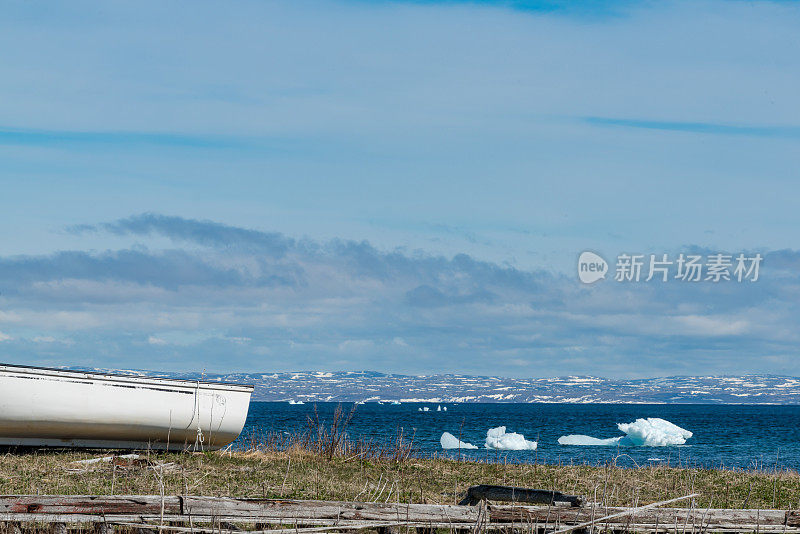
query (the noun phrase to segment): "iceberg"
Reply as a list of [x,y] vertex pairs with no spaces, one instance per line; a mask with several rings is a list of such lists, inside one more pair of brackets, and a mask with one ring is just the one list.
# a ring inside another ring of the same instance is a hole
[[525,440],[524,435],[512,432],[507,433],[505,425],[488,430],[485,442],[485,447],[489,449],[504,450],[536,450],[538,442]]
[[632,445],[641,446],[662,446],[681,445],[686,443],[686,440],[692,437],[693,433],[678,426],[666,420],[659,418],[640,418],[632,423],[617,424],[619,430],[627,434],[626,438],[630,441]]
[[593,446],[669,446],[685,444],[687,439],[692,437],[693,433],[661,418],[639,418],[631,423],[617,423],[618,429],[627,435],[618,437],[602,439],[584,435],[570,435],[558,437],[558,443],[562,445]]
[[602,439],[584,435],[566,435],[558,438],[558,443],[561,445],[590,446],[610,446],[617,445],[624,438],[621,436],[619,437]]
[[440,443],[443,449],[477,449],[478,447],[470,443],[464,442],[461,441],[452,434],[448,432],[444,432],[440,439]]

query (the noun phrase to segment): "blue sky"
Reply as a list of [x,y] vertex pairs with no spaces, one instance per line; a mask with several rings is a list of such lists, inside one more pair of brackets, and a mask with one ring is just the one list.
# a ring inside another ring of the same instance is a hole
[[[371,369],[413,373],[454,372],[532,376],[587,374],[610,376],[743,373],[794,373],[797,365],[800,165],[800,5],[792,2],[392,2],[356,0],[332,2],[189,2],[9,4],[0,25],[0,66],[0,359],[14,363],[243,371]],[[760,252],[766,257],[761,281],[748,286],[579,284],[574,273],[577,254],[589,248],[610,259],[619,253]]]

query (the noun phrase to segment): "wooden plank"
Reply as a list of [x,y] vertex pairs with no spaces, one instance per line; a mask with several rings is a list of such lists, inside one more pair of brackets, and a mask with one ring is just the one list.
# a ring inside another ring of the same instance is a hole
[[[780,510],[755,510],[688,508],[658,508],[635,512],[636,523],[649,524],[659,524],[666,527],[677,519],[679,523],[700,524],[701,520],[707,523],[736,525],[741,524],[782,525],[786,522],[787,512]],[[587,506],[580,508],[516,506],[489,505],[488,509],[491,522],[562,523],[581,523],[598,519],[604,516],[625,512],[629,508],[619,507],[595,507]],[[800,526],[799,523],[788,523],[789,526]],[[625,522],[624,518],[618,522]]]
[[[163,523],[183,523],[204,524],[233,523],[252,524],[263,523],[279,525],[347,525],[368,522],[372,524],[385,522],[360,519],[356,520],[328,518],[312,519],[308,518],[273,517],[265,516],[202,516],[176,515],[144,515],[92,515],[70,514],[0,514],[0,523],[67,523],[71,524],[112,523],[116,524],[125,522],[141,524],[158,525],[163,519]],[[404,524],[440,528],[452,527],[465,528],[470,528],[474,526],[474,522],[436,521],[401,521]],[[398,519],[391,522],[397,523]]]
[[398,520],[422,522],[426,521],[449,522],[475,522],[478,518],[478,509],[454,505],[442,505],[324,501],[269,499],[242,499],[187,496],[183,498],[184,513],[196,516],[216,515],[291,518],[336,518],[341,519],[394,521]]
[[[133,522],[142,521],[149,516],[131,515],[106,515],[74,514],[60,514],[40,513],[36,514],[22,513],[0,513],[0,522],[51,523],[61,522],[72,524],[82,524],[99,523],[113,519],[120,521],[128,521]],[[186,520],[185,516],[164,516],[167,517],[173,517],[180,521]],[[151,516],[157,519],[161,516]]]
[[[235,516],[208,516],[192,517],[185,515],[164,515],[163,520],[164,525],[173,523],[200,525],[214,525],[216,529],[219,524],[259,524],[282,525],[294,527],[313,526],[333,526],[346,527],[367,524],[373,526],[401,524],[411,526],[438,528],[471,528],[475,524],[471,522],[433,522],[429,521],[419,522],[395,521],[352,520],[340,519],[303,519],[251,517]],[[29,523],[33,524],[56,523],[64,523],[72,525],[103,524],[133,524],[145,527],[158,527],[162,521],[161,516],[111,515],[106,516],[94,515],[62,514],[0,514],[0,523]]]
[[[296,523],[287,522],[280,525],[276,523],[267,523],[276,528],[265,528],[261,527],[256,531],[248,531],[248,534],[259,532],[280,531],[292,533],[299,529],[316,526],[347,530],[353,530],[391,524],[426,529],[468,530],[474,527],[474,523],[398,522],[313,520]],[[72,526],[96,524],[136,526],[150,530],[158,531],[161,523],[159,517],[114,516],[81,516],[72,514],[51,517],[54,522],[62,522]],[[242,524],[264,524],[264,519],[235,517],[231,518],[193,518],[191,527],[166,526],[175,523],[189,524],[187,516],[165,516],[163,530],[168,531],[185,531],[217,533],[229,532],[219,528],[220,523],[231,521]],[[711,523],[703,525],[702,532],[727,533],[731,534],[760,532],[758,534],[800,534],[800,527],[766,526],[762,524],[720,525]],[[610,525],[630,531],[655,532],[655,525],[635,522]],[[686,534],[692,528],[679,524],[676,530],[674,522],[672,525],[659,525],[658,534]],[[27,523],[32,524],[51,523],[42,520],[42,516],[28,515],[21,519],[17,517],[12,520],[23,525]],[[484,523],[481,528],[487,530],[508,530],[509,525],[504,523]],[[11,519],[0,517],[0,522]],[[533,525],[524,525],[528,530]],[[545,524],[539,524],[539,528],[544,528]]]
[[630,520],[628,516],[632,516],[643,511],[662,507],[665,505],[693,498],[699,496],[699,493],[689,495],[652,503],[637,507],[628,508],[624,511],[613,514],[608,514],[598,519],[593,519],[589,522],[579,523],[574,525],[561,528],[551,534],[565,534],[577,530],[581,530],[587,527],[592,527],[594,524],[619,518],[626,517],[626,520]]
[[[404,528],[414,528],[429,531],[433,529],[443,529],[451,532],[468,531],[473,529],[475,525],[467,523],[430,523],[378,522],[350,521],[318,527],[308,527],[288,525],[274,528],[240,531],[228,531],[215,524],[208,527],[194,525],[189,527],[148,525],[152,527],[163,531],[217,534],[227,533],[232,534],[238,533],[257,534],[281,534],[285,533],[296,534],[315,532],[338,531],[351,532],[368,529],[372,530],[382,528],[398,528],[400,532],[405,532]],[[491,531],[498,530],[505,531],[508,527],[504,525],[487,525],[482,526],[482,530]],[[116,523],[121,526],[141,526],[141,524],[131,523]],[[787,534],[798,534],[799,530],[795,532],[787,531]],[[686,534],[681,531],[675,534]],[[770,532],[764,534],[776,534]]]
[[[0,513],[57,514],[147,514],[162,513],[162,497],[147,495],[141,496],[43,496],[23,495],[21,496],[0,496]],[[179,497],[169,496],[163,499],[164,507],[163,511],[170,514],[181,513],[181,503]]]
[[[188,517],[184,516],[169,517],[165,516],[163,530],[177,532],[185,531],[202,532],[230,532],[219,526],[229,520],[241,524],[259,525],[256,530],[248,532],[295,532],[299,529],[319,527],[327,527],[335,529],[352,530],[392,525],[425,529],[468,530],[476,526],[472,523],[392,522],[345,520],[328,520],[306,521],[296,523],[286,522],[282,524],[265,522],[255,518],[216,518],[194,519],[191,526],[179,527],[174,524],[189,525]],[[148,530],[159,531],[161,523],[159,517],[139,517],[123,516],[93,517],[94,521],[85,521],[89,517],[70,514],[54,517],[54,522],[61,522],[73,526],[95,524],[136,526]],[[742,524],[734,526],[722,524],[706,523],[701,528],[699,524],[694,525],[702,531],[723,533],[800,534],[800,528],[758,524]],[[613,524],[608,526],[624,529],[631,532],[638,531],[655,533],[655,524],[634,522]],[[686,534],[692,526],[686,527],[682,524],[678,524],[677,531],[674,523],[670,525],[658,525],[658,534]],[[508,530],[509,525],[502,523],[485,523],[480,528],[487,530]],[[28,516],[18,523],[24,527],[25,523],[32,524],[42,524],[41,516]],[[539,524],[539,528],[545,528],[545,524]],[[524,525],[527,530],[533,525]]]
[[583,498],[579,496],[563,494],[557,491],[483,484],[470,487],[467,491],[466,495],[459,504],[464,505],[477,505],[481,500],[534,503],[552,505],[559,502],[568,503],[572,506],[581,506]]

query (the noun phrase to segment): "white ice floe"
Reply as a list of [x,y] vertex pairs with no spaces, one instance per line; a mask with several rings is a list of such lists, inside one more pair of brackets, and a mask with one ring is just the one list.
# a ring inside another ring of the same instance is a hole
[[506,426],[501,426],[488,430],[485,442],[485,447],[489,449],[504,450],[536,450],[538,442],[525,440],[524,435],[512,432],[506,434]]
[[470,443],[464,442],[461,441],[452,434],[444,431],[440,439],[440,443],[443,449],[477,449],[478,447]]
[[640,418],[632,423],[618,424],[619,430],[627,434],[627,438],[633,445],[642,446],[661,446],[680,445],[685,444],[686,440],[692,437],[693,433],[661,418]]
[[419,410],[417,411],[426,412],[430,411],[430,408],[426,406],[425,407],[421,407],[417,409]]
[[435,411],[440,412],[442,411],[442,409],[441,405],[438,405],[437,408],[438,409]]
[[583,435],[566,435],[558,438],[558,443],[562,445],[591,446],[604,446],[617,445],[623,437],[608,438],[604,439]]
[[640,418],[631,423],[621,423],[617,424],[618,429],[626,434],[625,436],[603,439],[582,435],[573,435],[563,436],[558,439],[560,445],[612,446],[616,445],[625,446],[662,446],[683,445],[693,434],[689,431],[661,418]]

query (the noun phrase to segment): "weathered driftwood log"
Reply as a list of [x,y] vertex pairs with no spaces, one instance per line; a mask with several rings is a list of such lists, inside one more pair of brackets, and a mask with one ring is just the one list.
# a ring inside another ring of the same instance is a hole
[[385,503],[372,503],[278,499],[245,499],[210,497],[180,496],[110,496],[41,496],[0,496],[0,521],[17,521],[22,520],[56,522],[61,518],[73,515],[80,516],[90,521],[102,521],[103,517],[117,516],[132,517],[158,517],[162,515],[170,520],[182,517],[226,517],[235,523],[238,517],[259,519],[263,522],[275,522],[314,519],[431,522],[474,523],[478,517],[478,510],[474,508],[452,505]]
[[[792,524],[791,515],[798,513],[779,510],[683,508],[655,508],[637,512],[629,517],[621,517],[612,521],[603,521],[598,524],[624,524],[628,523],[660,525],[667,529],[677,521],[681,525],[728,525],[732,526],[743,525],[782,526],[798,527],[800,523]],[[628,508],[620,507],[586,506],[579,508],[542,507],[522,506],[514,507],[490,505],[488,509],[491,521],[502,523],[550,523],[573,524],[596,520],[604,516],[625,512]]]
[[579,496],[567,495],[557,491],[524,488],[493,485],[477,485],[469,488],[465,496],[459,504],[464,505],[476,505],[482,500],[514,502],[553,505],[557,503],[568,503],[573,507],[581,506],[583,499]]
[[[365,519],[357,520],[334,519],[282,518],[247,517],[243,516],[191,516],[187,515],[151,516],[120,515],[98,516],[84,516],[79,514],[53,515],[40,514],[36,515],[12,514],[11,518],[24,526],[29,523],[38,525],[56,522],[61,522],[73,527],[85,530],[85,526],[104,521],[115,526],[123,525],[166,530],[177,529],[177,525],[185,525],[187,530],[191,530],[190,524],[196,528],[200,525],[210,526],[216,531],[220,529],[220,523],[230,523],[250,525],[257,530],[270,530],[271,527],[288,526],[292,528],[307,526],[338,526],[344,529],[367,525],[363,528],[378,528],[382,526],[396,526],[426,528],[474,528],[474,522],[433,521],[408,521],[404,520],[382,521]],[[507,524],[497,524],[498,528],[505,528]],[[1,517],[0,522],[10,517]],[[265,519],[270,523],[264,523]]]
[[330,501],[318,501],[271,499],[243,499],[187,496],[182,498],[183,504],[183,513],[194,516],[228,516],[263,517],[277,520],[306,518],[313,519],[331,518],[336,519],[390,521],[474,522],[478,514],[476,509],[452,505],[405,504],[397,503],[369,503]]
[[163,512],[167,514],[182,513],[180,497],[164,497],[147,495],[137,496],[49,496],[29,495],[31,496],[0,496],[0,513],[75,514],[160,514],[164,505]]

